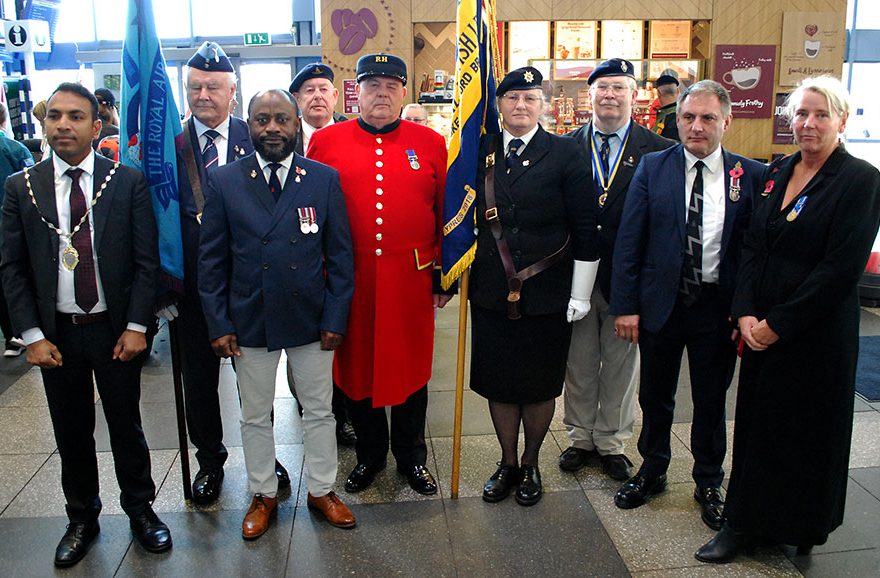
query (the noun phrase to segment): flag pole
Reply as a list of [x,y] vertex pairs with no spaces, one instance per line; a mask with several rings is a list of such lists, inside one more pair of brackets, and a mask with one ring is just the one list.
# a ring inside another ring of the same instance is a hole
[[191,473],[188,450],[187,431],[185,416],[185,402],[183,392],[182,380],[180,344],[177,320],[175,319],[168,322],[172,363],[172,372],[177,426],[183,488],[183,494],[186,501],[192,501]]
[[459,295],[460,301],[457,358],[454,416],[453,447],[452,477],[451,484],[451,497],[457,500],[459,488],[461,444],[462,426],[463,392],[465,364],[468,306],[469,274],[469,269],[465,269],[460,278],[460,291]]

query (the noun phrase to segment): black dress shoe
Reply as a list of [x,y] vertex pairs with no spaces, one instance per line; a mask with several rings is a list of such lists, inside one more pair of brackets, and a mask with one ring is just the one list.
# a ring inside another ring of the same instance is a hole
[[356,433],[352,424],[350,421],[343,421],[341,422],[337,421],[336,426],[336,436],[338,444],[351,447],[355,445],[357,440]]
[[149,506],[143,513],[130,517],[130,525],[132,532],[140,544],[147,550],[151,552],[162,552],[172,547],[172,541],[170,531],[166,525],[162,522],[151,508]]
[[275,474],[278,481],[278,489],[282,489],[290,487],[290,478],[288,472],[284,466],[276,459],[275,462]]
[[723,524],[721,530],[711,540],[696,551],[694,557],[701,562],[721,564],[732,561],[739,553],[748,552],[756,546],[757,542],[751,534],[736,531],[727,524]]
[[541,477],[539,469],[537,465],[522,465],[520,469],[521,474],[519,484],[515,496],[517,503],[524,506],[530,506],[535,504],[541,499],[543,492]]
[[203,505],[207,505],[217,500],[221,492],[222,484],[224,477],[224,472],[222,468],[207,470],[199,470],[192,485],[192,499],[196,504]]
[[630,509],[638,507],[642,505],[646,502],[647,498],[665,491],[667,484],[667,477],[665,474],[655,477],[651,476],[647,476],[639,472],[622,486],[615,496],[614,501],[617,507],[623,509]]
[[700,504],[702,512],[700,517],[706,525],[716,531],[722,530],[724,501],[720,488],[716,487],[696,487],[694,493],[694,499]]
[[601,455],[601,459],[604,473],[612,479],[620,481],[625,481],[633,476],[633,464],[628,457],[622,454]]
[[518,483],[520,473],[518,467],[513,465],[504,465],[499,463],[496,471],[488,480],[484,486],[482,494],[482,499],[487,502],[493,503],[501,501],[507,498],[512,488]]
[[386,466],[386,462],[384,461],[374,465],[362,463],[358,463],[346,479],[344,486],[347,491],[352,493],[359,492],[368,488],[373,482],[375,478]]
[[586,450],[572,446],[562,452],[559,458],[559,467],[564,471],[571,472],[575,472],[582,468],[587,464],[590,457],[596,454],[595,450]]
[[90,545],[97,536],[100,531],[100,527],[97,520],[90,522],[72,522],[68,525],[65,533],[56,548],[54,561],[55,567],[69,567],[74,565],[80,561],[86,554]]
[[427,468],[423,465],[416,465],[404,468],[398,467],[398,472],[406,477],[409,485],[416,492],[423,495],[434,495],[437,491],[437,485],[434,478]]

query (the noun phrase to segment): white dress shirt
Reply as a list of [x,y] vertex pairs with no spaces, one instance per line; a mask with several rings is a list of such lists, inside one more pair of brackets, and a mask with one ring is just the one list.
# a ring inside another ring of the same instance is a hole
[[[282,190],[285,186],[286,180],[292,164],[294,154],[291,154],[278,163],[282,166],[278,168],[276,173],[278,177]],[[271,168],[268,166],[270,162],[262,157],[258,151],[255,156],[262,171],[267,184],[267,186],[271,175]]]
[[[57,155],[53,155],[55,198],[59,228],[68,234],[77,223],[71,223],[70,197],[72,184],[71,178],[65,174],[68,169],[75,168],[83,169],[78,181],[86,199],[87,206],[91,206],[94,195],[94,174],[95,154],[93,150],[77,167],[71,166]],[[58,271],[58,280],[56,296],[56,311],[65,314],[82,314],[86,313],[76,303],[74,273],[65,267],[62,260],[63,254],[68,245],[68,240],[59,236]],[[101,280],[99,260],[95,251],[94,238],[94,206],[88,214],[92,244],[92,251],[97,281],[98,302],[89,313],[93,314],[108,311]],[[45,338],[39,326],[22,331],[23,342],[28,345]],[[146,326],[129,322],[127,329],[146,333]],[[99,199],[97,204],[108,201]],[[83,234],[82,229],[77,235]]]
[[229,137],[229,130],[230,120],[228,115],[223,122],[215,128],[211,129],[202,123],[194,116],[191,116],[193,121],[198,139],[200,151],[204,151],[207,141],[206,131],[211,130],[218,132],[220,136],[214,139],[218,154],[218,161],[216,166],[222,166],[226,164],[227,160]]
[[517,137],[510,134],[507,130],[503,130],[504,157],[506,157],[510,142],[516,138],[518,138],[522,140],[524,144],[518,149],[516,155],[520,156],[526,148],[531,140],[537,132],[539,125],[536,124],[536,126],[523,136]]
[[725,182],[722,149],[720,146],[704,159],[700,159],[684,149],[685,163],[685,220],[687,217],[693,183],[696,173],[695,165],[698,160],[702,160],[705,165],[703,169],[703,224],[702,247],[702,282],[707,283],[717,283],[719,279],[719,272],[721,244],[725,215]]
[[303,155],[307,154],[308,147],[312,134],[316,131],[336,123],[331,113],[330,121],[323,127],[318,128],[314,127],[308,123],[300,116],[300,120],[302,128],[303,140]]

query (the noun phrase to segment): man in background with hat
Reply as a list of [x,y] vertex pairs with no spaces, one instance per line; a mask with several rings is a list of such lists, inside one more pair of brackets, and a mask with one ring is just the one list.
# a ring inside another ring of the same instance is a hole
[[427,383],[430,378],[433,349],[434,308],[445,306],[451,296],[439,294],[439,283],[434,284],[434,263],[439,263],[447,157],[444,138],[427,127],[398,119],[406,93],[407,69],[403,60],[392,54],[370,54],[359,59],[356,70],[360,117],[354,122],[335,124],[312,134],[308,157],[336,168],[340,173],[350,219],[356,273],[355,288],[345,341],[335,354],[334,380],[347,396],[349,413],[357,435],[357,465],[346,480],[345,489],[353,493],[367,488],[386,464],[390,436],[384,406],[391,406],[390,448],[402,473],[416,493],[435,494],[438,486],[426,466],[427,452],[424,434],[427,404]]
[[613,320],[608,313],[614,245],[629,184],[643,155],[672,146],[673,142],[657,136],[631,119],[637,88],[632,62],[614,57],[603,62],[587,78],[593,113],[591,122],[570,134],[585,148],[590,160],[598,213],[599,266],[597,282],[592,291],[592,307],[586,317],[574,323],[566,371],[564,395],[564,422],[571,444],[559,457],[559,466],[563,471],[575,472],[585,466],[590,458],[598,455],[605,473],[613,479],[624,481],[632,475],[632,463],[624,454],[624,444],[633,434],[635,399],[638,382],[639,355],[637,347],[623,342],[615,337]]
[[105,138],[119,134],[119,116],[116,107],[116,98],[112,91],[106,88],[97,88],[94,93],[99,105],[99,117],[102,122],[101,130],[98,137],[92,141],[92,148],[97,150],[99,143]]
[[655,83],[658,93],[657,105],[655,105],[656,119],[652,131],[666,138],[678,141],[679,139],[676,118],[677,101],[679,93],[679,80],[674,71],[667,69],[657,78]]
[[300,128],[298,132],[295,147],[296,154],[305,155],[311,137],[314,132],[334,123],[347,121],[347,117],[334,111],[338,101],[338,91],[333,84],[334,74],[333,69],[321,62],[306,64],[296,75],[289,86],[289,90],[295,98],[301,114]]
[[[306,64],[292,80],[289,89],[295,99],[301,115],[294,148],[296,153],[305,156],[311,136],[314,132],[332,124],[349,120],[343,115],[334,111],[338,100],[338,91],[333,84],[334,74],[333,69],[321,62]],[[333,411],[336,422],[337,442],[347,446],[353,446],[356,441],[356,436],[345,406],[345,396],[339,388],[334,385],[333,402]],[[293,397],[298,400],[294,380],[290,369],[288,367],[288,381]],[[302,417],[302,406],[298,404],[299,412]]]
[[[178,317],[187,424],[191,441],[195,445],[199,469],[193,481],[193,501],[201,505],[210,504],[219,497],[223,478],[223,467],[228,455],[222,440],[223,435],[218,388],[219,384],[220,363],[211,346],[198,289],[198,258],[201,215],[204,205],[208,171],[252,153],[253,149],[246,122],[230,115],[230,104],[236,93],[237,80],[232,64],[220,45],[205,41],[187,63],[186,90],[187,103],[192,115],[184,124],[184,131],[176,140],[184,266],[185,295],[181,301],[160,311],[159,316],[169,320]],[[279,479],[290,483],[285,470]]]

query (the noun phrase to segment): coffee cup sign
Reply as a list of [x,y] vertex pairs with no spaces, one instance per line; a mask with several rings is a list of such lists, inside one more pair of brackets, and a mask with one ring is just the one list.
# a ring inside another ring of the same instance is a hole
[[736,68],[724,73],[722,77],[723,82],[736,87],[741,90],[749,90],[755,88],[760,81],[761,75],[761,68],[757,66],[749,66],[751,67]]

